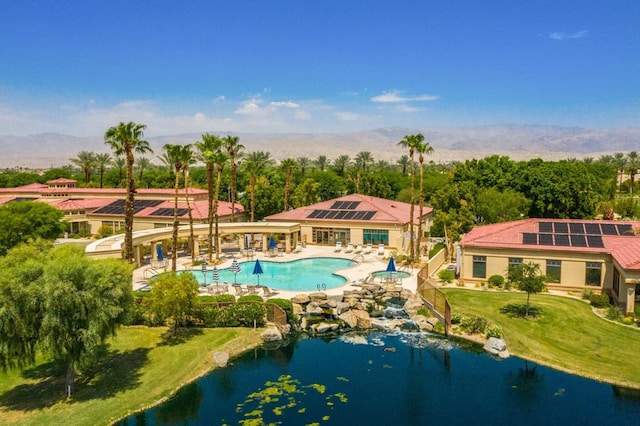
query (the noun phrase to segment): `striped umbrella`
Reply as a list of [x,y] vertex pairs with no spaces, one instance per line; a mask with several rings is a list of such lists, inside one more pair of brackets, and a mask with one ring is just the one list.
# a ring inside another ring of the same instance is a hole
[[215,284],[216,288],[216,293],[218,290],[219,273],[216,266],[214,265],[212,272],[212,279]]
[[236,259],[234,258],[231,265],[230,270],[234,275],[234,284],[237,283],[237,274],[242,271],[241,270],[239,265]]

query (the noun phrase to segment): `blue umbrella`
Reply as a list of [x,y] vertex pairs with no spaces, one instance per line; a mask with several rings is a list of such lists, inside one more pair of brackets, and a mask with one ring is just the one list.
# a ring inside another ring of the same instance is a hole
[[264,273],[260,263],[258,259],[257,258],[254,267],[253,272],[254,273],[252,274],[257,275],[258,282],[258,286],[259,284],[259,276]]
[[396,273],[397,270],[395,265],[393,256],[391,256],[388,263],[386,270],[388,273],[389,271],[389,277],[390,279],[392,275]]
[[162,261],[163,259],[163,254],[162,245],[157,245],[156,247],[157,255],[157,259],[158,261]]
[[273,237],[274,236],[270,236],[269,241],[269,247],[270,249],[274,249],[278,246],[277,245]]
[[237,283],[237,275],[241,270],[239,265],[236,259],[234,258],[231,265],[230,270],[234,275],[234,283]]
[[244,240],[245,244],[245,247],[244,245],[245,250],[248,250],[249,248],[249,239],[247,235],[245,235],[245,240],[244,238],[245,242]]

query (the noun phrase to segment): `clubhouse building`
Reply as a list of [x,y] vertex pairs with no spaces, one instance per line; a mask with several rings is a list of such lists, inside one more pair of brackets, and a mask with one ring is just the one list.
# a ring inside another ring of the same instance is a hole
[[640,297],[640,237],[635,232],[640,229],[640,222],[593,220],[527,219],[516,221],[475,227],[459,242],[458,262],[460,278],[466,282],[486,282],[489,277],[496,274],[506,276],[509,267],[516,267],[524,262],[535,262],[541,266],[541,272],[546,275],[548,289],[581,291],[588,289],[609,294],[615,302],[623,306],[626,313],[633,313],[636,300]]

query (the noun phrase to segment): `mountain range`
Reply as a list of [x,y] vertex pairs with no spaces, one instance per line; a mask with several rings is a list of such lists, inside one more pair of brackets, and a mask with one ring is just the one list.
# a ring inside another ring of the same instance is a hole
[[[504,155],[517,160],[540,158],[551,160],[567,158],[597,157],[607,154],[640,150],[640,127],[622,128],[589,129],[572,127],[527,125],[506,125],[467,127],[384,128],[347,133],[263,134],[210,131],[223,136],[229,134],[239,137],[246,151],[266,151],[271,153],[272,158],[279,160],[289,157],[307,157],[313,160],[322,154],[331,159],[344,154],[353,158],[361,151],[369,151],[374,159],[395,162],[408,151],[396,145],[405,135],[422,133],[435,150],[429,159],[438,162],[461,161],[495,154]],[[0,135],[0,168],[26,167],[34,169],[67,165],[80,151],[109,152],[101,136],[80,137],[51,133],[24,136]],[[194,133],[151,137],[147,138],[154,152],[151,156],[155,163],[160,163],[156,157],[162,153],[162,146],[167,143],[178,144],[190,143],[200,139],[201,133]]]

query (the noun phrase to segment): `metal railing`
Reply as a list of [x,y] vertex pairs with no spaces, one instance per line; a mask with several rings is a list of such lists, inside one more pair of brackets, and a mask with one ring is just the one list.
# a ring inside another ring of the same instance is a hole
[[446,294],[437,288],[428,281],[428,266],[424,266],[418,273],[417,278],[417,291],[434,315],[443,323],[445,331],[445,335],[448,335],[449,328],[451,327],[451,307],[446,297]]

